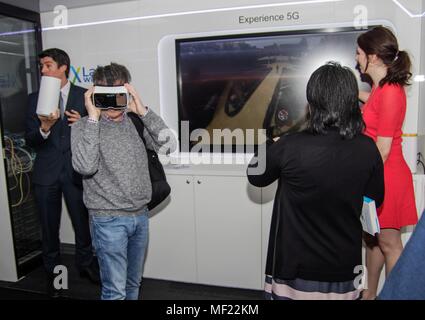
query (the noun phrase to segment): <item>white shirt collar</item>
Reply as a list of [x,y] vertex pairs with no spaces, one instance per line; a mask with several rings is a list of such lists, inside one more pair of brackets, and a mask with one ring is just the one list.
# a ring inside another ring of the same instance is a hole
[[69,94],[70,89],[71,85],[69,81],[67,81],[66,85],[62,87],[60,91],[61,91],[62,96],[68,96]]

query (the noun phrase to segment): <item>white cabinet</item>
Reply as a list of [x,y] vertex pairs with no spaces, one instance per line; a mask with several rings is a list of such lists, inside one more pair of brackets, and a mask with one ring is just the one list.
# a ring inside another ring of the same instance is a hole
[[196,244],[195,227],[193,178],[189,177],[174,175],[167,176],[167,178],[172,190],[170,197],[157,209],[151,212],[151,217],[149,221],[149,242],[146,262],[144,272],[144,277],[186,282],[197,283],[196,256]]
[[252,193],[255,192],[248,183],[246,177],[195,176],[195,209],[198,275],[198,283],[244,288],[260,289],[262,285],[261,266],[261,204],[252,201]]
[[[239,168],[220,166],[215,167],[211,165],[206,169],[200,166],[195,166],[184,169],[167,170],[167,177],[172,189],[171,195],[160,207],[151,213],[149,243],[144,272],[144,277],[185,282],[262,290],[263,285],[270,226],[274,199],[277,187],[277,182],[265,188],[255,188],[249,184],[245,175],[246,165]],[[425,203],[425,175],[414,175],[416,199],[418,210],[422,211]],[[67,215],[62,215],[64,222],[60,235],[69,234],[69,243],[73,243],[73,232]],[[407,242],[413,227],[403,231],[403,243]]]
[[175,175],[168,175],[167,178],[172,189],[172,193],[168,203],[164,204],[164,208],[153,214],[150,220],[150,232],[149,247],[145,266],[144,277],[222,286],[252,289],[261,289],[263,278],[261,264],[262,249],[261,244],[262,231],[261,204],[261,190],[250,186],[246,177],[219,176]]

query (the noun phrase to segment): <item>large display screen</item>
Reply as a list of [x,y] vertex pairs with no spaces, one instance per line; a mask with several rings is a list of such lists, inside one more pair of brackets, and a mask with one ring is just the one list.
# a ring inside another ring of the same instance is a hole
[[179,127],[185,120],[191,134],[197,130],[203,132],[198,139],[190,142],[190,148],[197,144],[206,144],[212,147],[216,144],[246,145],[259,143],[256,136],[254,141],[219,141],[212,139],[214,129],[244,130],[253,129],[266,129],[268,135],[275,137],[293,129],[303,122],[307,110],[306,87],[309,78],[313,71],[328,61],[335,61],[352,68],[357,75],[355,56],[357,45],[357,36],[366,30],[356,30],[352,28],[288,32],[182,39],[176,39],[176,48],[179,107]]

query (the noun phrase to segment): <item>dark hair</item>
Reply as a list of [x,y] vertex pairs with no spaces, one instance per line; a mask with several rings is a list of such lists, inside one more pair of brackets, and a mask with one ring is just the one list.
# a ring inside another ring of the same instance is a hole
[[111,62],[110,65],[102,66],[98,66],[93,74],[93,82],[95,85],[100,83],[109,86],[113,86],[116,81],[120,80],[123,84],[131,82],[131,76],[128,70],[125,66],[115,63]]
[[329,62],[314,71],[309,80],[307,86],[307,98],[309,105],[309,112],[307,116],[307,130],[315,134],[325,134],[330,128],[335,127],[339,129],[339,133],[343,138],[350,139],[363,132],[365,126],[359,106],[358,97],[359,90],[356,78],[350,69],[335,62]]
[[360,35],[357,40],[358,46],[368,55],[374,54],[381,59],[388,68],[388,72],[386,77],[380,81],[379,85],[382,87],[385,84],[398,84],[402,86],[410,85],[409,81],[412,76],[411,69],[411,61],[407,51],[400,51],[397,40],[392,31],[384,27],[379,26]]
[[66,77],[68,78],[70,70],[70,59],[67,53],[64,51],[60,49],[56,48],[51,48],[45,50],[38,55],[38,58],[41,59],[46,57],[50,57],[51,58],[57,63],[58,67],[65,65],[67,66],[67,68],[65,72]]

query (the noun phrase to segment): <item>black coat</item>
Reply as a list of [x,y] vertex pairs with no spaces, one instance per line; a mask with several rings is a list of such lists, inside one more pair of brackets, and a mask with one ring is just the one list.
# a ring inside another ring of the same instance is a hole
[[267,275],[286,280],[298,278],[316,281],[336,282],[353,280],[357,275],[353,273],[355,267],[362,264],[362,229],[360,218],[364,195],[374,199],[378,206],[382,203],[384,195],[383,161],[373,140],[362,134],[348,141],[341,138],[338,131],[332,129],[325,135],[315,135],[305,132],[287,135],[267,147],[265,173],[258,175],[248,174],[249,182],[261,188],[279,179],[279,184],[274,204],[269,241],[266,270]]

